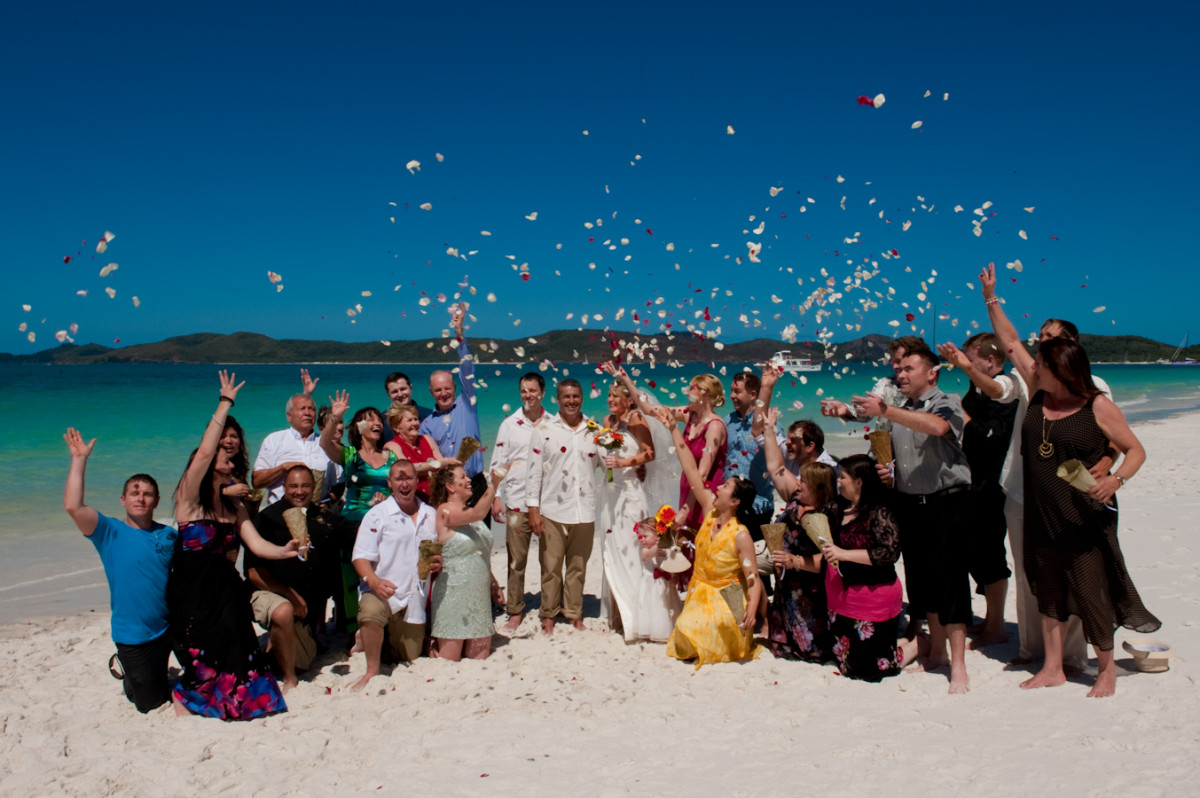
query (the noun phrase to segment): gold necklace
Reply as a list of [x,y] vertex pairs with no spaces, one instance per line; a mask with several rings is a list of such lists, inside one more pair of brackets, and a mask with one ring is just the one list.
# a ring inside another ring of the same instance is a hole
[[1048,429],[1046,423],[1046,417],[1043,409],[1043,419],[1042,442],[1039,447],[1038,451],[1042,459],[1048,459],[1053,456],[1055,447],[1053,443],[1049,441],[1048,434],[1049,430],[1052,430],[1054,421],[1051,421]]

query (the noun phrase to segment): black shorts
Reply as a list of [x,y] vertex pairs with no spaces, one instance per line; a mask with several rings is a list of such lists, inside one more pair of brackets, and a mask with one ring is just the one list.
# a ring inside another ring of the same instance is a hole
[[146,643],[135,645],[117,643],[117,654],[124,672],[123,683],[125,695],[141,713],[146,713],[170,701],[170,691],[168,681],[168,659],[171,649],[168,635],[164,633],[160,637]]
[[898,492],[894,493],[910,614],[919,617],[936,613],[941,624],[970,624],[973,620],[964,536],[969,533],[962,524],[963,510],[969,494],[964,490],[915,496]]
[[968,569],[977,586],[976,592],[982,594],[984,587],[1012,576],[1008,567],[1005,543],[1007,524],[1004,512],[1005,496],[998,482],[990,482],[973,488],[968,495],[964,517],[963,532],[966,539]]

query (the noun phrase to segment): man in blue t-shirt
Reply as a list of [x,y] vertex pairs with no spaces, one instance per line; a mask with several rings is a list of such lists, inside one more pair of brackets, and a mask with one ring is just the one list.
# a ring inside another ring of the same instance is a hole
[[136,474],[126,481],[120,501],[125,512],[124,522],[103,515],[84,503],[85,464],[95,445],[95,439],[85,443],[77,430],[70,427],[64,437],[71,455],[71,463],[65,489],[64,506],[81,532],[90,539],[100,555],[110,589],[111,629],[122,671],[125,694],[141,713],[145,713],[167,702],[170,697],[167,675],[168,658],[171,648],[168,638],[167,581],[177,535],[176,529],[154,522],[153,515],[160,499],[157,482],[147,474]]

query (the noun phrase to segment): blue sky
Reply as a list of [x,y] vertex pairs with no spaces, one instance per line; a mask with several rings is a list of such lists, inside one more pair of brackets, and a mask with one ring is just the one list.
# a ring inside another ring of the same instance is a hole
[[[800,3],[417,4],[376,2],[342,7],[325,4],[38,4],[10,10],[1,56],[7,124],[0,129],[5,161],[0,201],[9,286],[2,351],[29,352],[55,345],[54,333],[77,323],[76,342],[138,343],[196,331],[254,331],[277,337],[371,340],[436,336],[446,325],[445,305],[468,274],[477,336],[514,337],[574,326],[631,328],[634,310],[650,330],[687,328],[706,307],[722,341],[772,336],[794,323],[800,339],[909,331],[944,313],[937,338],[961,340],[986,316],[968,284],[989,259],[1000,265],[1009,310],[1027,332],[1048,315],[1074,319],[1085,332],[1140,334],[1175,343],[1197,320],[1192,231],[1196,214],[1196,16],[1190,4],[1144,5],[1112,11],[1098,4]],[[841,293],[821,320],[796,308],[829,278]],[[842,281],[862,267],[873,275],[849,291]],[[855,97],[883,92],[882,108],[860,107]],[[762,243],[761,263],[747,261],[747,241]],[[106,229],[116,235],[103,255],[94,246]],[[266,278],[268,270],[282,275],[282,292]]]

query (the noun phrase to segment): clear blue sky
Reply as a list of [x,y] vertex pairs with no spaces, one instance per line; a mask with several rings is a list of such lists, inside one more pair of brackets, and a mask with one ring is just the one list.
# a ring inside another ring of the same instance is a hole
[[[920,313],[921,281],[938,272],[925,297],[942,314],[937,338],[961,340],[985,313],[967,284],[990,259],[1004,271],[1002,294],[1026,332],[1047,315],[1071,318],[1086,332],[1139,334],[1175,343],[1187,327],[1199,332],[1194,232],[1198,209],[1196,9],[1192,4],[1007,3],[362,3],[46,3],[10,7],[0,57],[4,76],[0,224],[6,246],[5,352],[31,352],[55,345],[54,332],[78,323],[77,342],[138,343],[196,331],[254,331],[277,337],[371,340],[436,336],[448,319],[436,295],[452,295],[469,274],[477,336],[512,337],[582,324],[602,329],[620,308],[653,314],[650,329],[691,324],[706,306],[725,341],[774,336],[793,322],[803,340],[828,327],[837,341],[866,332],[910,332],[906,312],[927,332],[932,308]],[[863,289],[844,291],[821,323],[795,309],[829,274],[838,282],[874,259],[880,271],[862,286],[895,297],[865,310]],[[879,109],[860,107],[855,97],[883,92],[888,101]],[[988,201],[982,236],[972,234],[972,211]],[[761,264],[746,261],[748,241],[762,242]],[[94,246],[106,229],[117,236],[101,256]],[[283,275],[281,293],[267,279],[267,270]],[[511,267],[528,263],[527,282]],[[1020,258],[1023,272],[1002,268]]]

